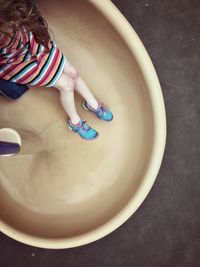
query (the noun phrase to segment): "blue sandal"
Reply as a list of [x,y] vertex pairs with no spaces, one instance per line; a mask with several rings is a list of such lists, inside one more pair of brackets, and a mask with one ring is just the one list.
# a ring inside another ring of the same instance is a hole
[[90,106],[89,105],[86,101],[87,100],[83,100],[82,105],[82,107],[86,110],[90,111],[94,114],[101,120],[108,121],[112,121],[113,119],[113,115],[110,110],[106,107],[105,107],[103,103],[99,105],[97,109],[94,109]]
[[80,137],[85,140],[90,141],[95,139],[99,136],[98,132],[86,124],[86,121],[80,120],[81,121],[77,124],[76,125],[72,124],[71,120],[69,119],[67,124],[69,129],[73,131],[75,133],[79,134]]

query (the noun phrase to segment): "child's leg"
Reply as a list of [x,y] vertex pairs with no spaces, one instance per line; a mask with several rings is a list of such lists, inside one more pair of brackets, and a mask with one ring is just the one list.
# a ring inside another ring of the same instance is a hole
[[80,119],[80,118],[76,110],[74,98],[75,81],[64,73],[63,73],[57,82],[54,86],[58,89],[60,90],[60,99],[63,106],[65,110],[69,116],[72,123],[75,124],[79,123]]
[[92,128],[88,125],[87,125],[85,121],[81,120],[76,110],[74,98],[75,80],[71,78],[66,74],[63,72],[61,76],[55,85],[56,88],[60,90],[60,96],[61,102],[64,108],[68,115],[69,115],[70,119],[67,124],[70,129],[71,130],[77,134],[82,138],[86,140],[93,140],[97,138],[98,136],[98,132]]
[[86,84],[80,76],[78,76],[75,80],[75,89],[87,102],[92,108],[97,109],[99,104],[98,105],[98,101],[95,98],[90,90]]
[[97,109],[98,107],[98,102],[95,98],[90,90],[87,85],[79,75],[76,69],[69,63],[68,63],[65,65],[64,72],[65,73],[75,81],[75,89],[87,102],[92,108]]

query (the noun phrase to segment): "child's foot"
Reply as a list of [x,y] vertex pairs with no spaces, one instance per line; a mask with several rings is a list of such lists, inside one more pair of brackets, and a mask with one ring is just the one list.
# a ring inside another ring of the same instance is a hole
[[86,124],[86,121],[79,120],[81,121],[77,124],[73,124],[70,119],[69,119],[67,124],[70,130],[71,130],[75,133],[79,134],[81,138],[83,138],[85,140],[92,140],[96,139],[99,135],[98,132]]
[[106,108],[103,104],[99,104],[98,108],[96,109],[95,109],[90,106],[89,105],[86,101],[87,100],[83,100],[82,104],[83,108],[87,110],[92,112],[93,113],[100,119],[106,121],[112,121],[113,119],[113,114],[109,111],[107,107]]

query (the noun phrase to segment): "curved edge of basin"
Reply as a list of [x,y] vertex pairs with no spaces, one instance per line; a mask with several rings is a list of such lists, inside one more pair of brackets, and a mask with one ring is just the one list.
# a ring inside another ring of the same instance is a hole
[[0,220],[0,230],[7,235],[16,240],[26,244],[38,247],[55,249],[70,248],[88,244],[104,237],[112,232],[122,225],[126,221],[128,220],[139,207],[147,196],[154,183],[160,168],[164,153],[166,141],[166,115],[164,101],[159,81],[155,70],[151,60],[146,50],[136,33],[126,19],[114,5],[111,1],[107,0],[97,1],[99,0],[89,0],[106,18],[114,27],[124,41],[125,41],[137,62],[139,67],[142,71],[145,81],[149,89],[149,93],[152,104],[152,109],[154,120],[154,136],[151,159],[150,160],[149,165],[142,183],[139,189],[125,208],[110,221],[95,230],[74,238],[60,239],[48,239],[31,236],[16,230]]

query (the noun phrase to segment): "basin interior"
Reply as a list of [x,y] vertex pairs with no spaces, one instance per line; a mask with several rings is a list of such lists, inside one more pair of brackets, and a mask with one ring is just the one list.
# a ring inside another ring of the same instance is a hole
[[138,66],[133,55],[118,32],[97,8],[88,1],[76,0],[66,0],[48,1],[42,1],[41,9],[55,35],[55,39],[70,61],[76,66],[82,76],[87,82],[98,99],[100,99],[111,108],[115,118],[110,124],[98,120],[91,114],[81,108],[81,97],[76,94],[76,102],[79,113],[88,123],[99,131],[101,137],[93,142],[86,142],[70,132],[66,126],[66,115],[60,104],[58,91],[54,88],[31,88],[20,100],[13,102],[0,96],[0,128],[10,127],[18,131],[22,138],[22,149],[21,154],[7,158],[0,158],[0,219],[12,227],[29,235],[46,238],[63,238],[74,237],[91,231],[105,224],[122,211],[125,206],[132,200],[142,183],[151,157],[153,140],[153,123],[152,108],[149,93],[142,71]]

